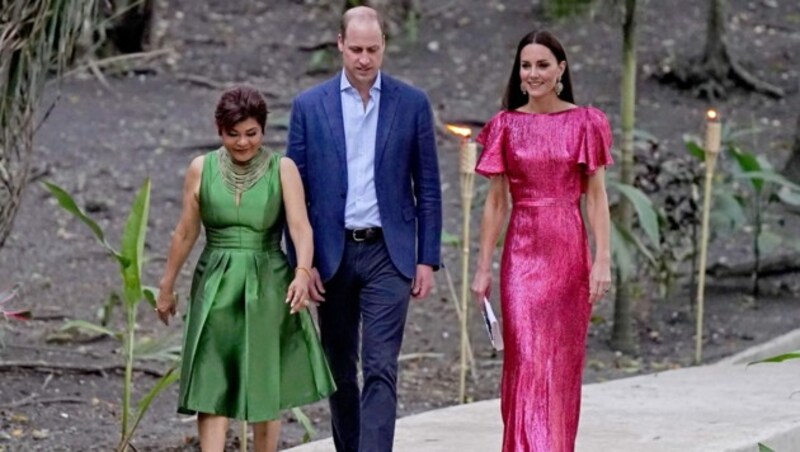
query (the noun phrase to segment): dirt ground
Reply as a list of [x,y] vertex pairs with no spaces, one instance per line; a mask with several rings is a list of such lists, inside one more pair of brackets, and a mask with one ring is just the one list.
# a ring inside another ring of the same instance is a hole
[[[332,74],[307,75],[310,53],[300,49],[335,39],[336,13],[315,1],[173,0],[166,18],[170,27],[164,43],[172,52],[125,75],[109,77],[110,90],[85,74],[72,76],[63,84],[58,103],[36,136],[35,175],[66,187],[108,230],[113,243],[117,243],[129,204],[145,176],[153,180],[145,281],[155,286],[162,270],[169,238],[179,213],[182,178],[191,157],[217,146],[212,114],[218,91],[189,80],[246,81],[267,91],[271,111],[267,141],[278,150],[284,145],[289,105],[295,94]],[[0,351],[0,450],[111,450],[117,441],[122,375],[117,371],[89,372],[88,368],[122,362],[118,342],[108,338],[87,341],[57,339],[56,331],[69,319],[97,320],[98,309],[120,285],[115,266],[82,225],[60,210],[38,182],[28,188],[11,237],[0,253],[0,286],[24,283],[18,305],[32,308],[38,319],[25,323],[3,323],[5,348]],[[424,2],[416,44],[402,35],[391,38],[384,70],[427,90],[442,121],[481,124],[497,110],[518,39],[529,30],[546,26],[562,38],[569,54],[578,103],[595,105],[608,113],[614,127],[619,128],[620,25],[610,12],[556,22],[547,20],[529,0]],[[785,88],[789,94],[779,101],[739,91],[715,105],[729,124],[761,127],[761,132],[747,144],[779,165],[787,158],[797,112],[800,35],[800,5],[796,1],[730,1],[729,39],[733,53],[756,75]],[[637,127],[657,137],[661,153],[683,154],[682,135],[701,133],[703,112],[711,104],[659,84],[648,75],[656,68],[701,52],[705,27],[705,1],[645,2],[640,19]],[[684,279],[670,296],[662,300],[649,280],[639,281],[636,313],[640,351],[632,358],[609,349],[612,309],[610,298],[597,305],[589,340],[585,382],[594,382],[692,365],[694,321],[689,302],[692,292]],[[445,274],[439,271],[435,293],[425,301],[413,303],[409,314],[399,383],[400,415],[404,416],[457,403],[459,367],[459,328]],[[748,298],[748,279],[710,279],[707,294],[705,361],[710,362],[793,329],[800,320],[800,283],[796,274],[766,279],[761,299]],[[198,451],[193,419],[175,414],[177,391],[175,386],[158,398],[134,439],[139,451]],[[502,355],[493,352],[477,319],[470,326],[478,373],[467,383],[470,400],[497,398]],[[441,135],[439,141],[445,203],[446,232],[461,234],[456,139]],[[748,261],[746,234],[715,239],[711,248],[711,263]],[[138,334],[142,337],[181,336],[181,322],[164,329],[146,307],[141,307]],[[330,433],[325,402],[304,408],[322,438]],[[84,371],[24,369],[12,364],[23,360],[85,367]],[[798,217],[773,210],[782,219],[773,226],[787,237],[798,237]],[[301,443],[303,429],[287,414],[281,446]],[[446,245],[443,256],[458,289],[460,285],[460,252]],[[137,396],[154,384],[155,377],[136,373]],[[192,266],[185,266],[179,291],[187,293]],[[477,237],[478,206],[471,228]],[[146,366],[164,370],[157,362]]]

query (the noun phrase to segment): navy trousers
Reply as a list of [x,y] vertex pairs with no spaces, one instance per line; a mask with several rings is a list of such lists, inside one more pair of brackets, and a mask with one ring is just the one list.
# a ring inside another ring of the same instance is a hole
[[[325,283],[325,300],[319,307],[321,338],[338,390],[329,398],[332,420],[333,439],[338,452],[388,452],[392,450],[396,417],[397,397],[396,387],[398,362],[411,290],[411,280],[399,272],[392,262],[383,239],[370,242],[346,242],[343,260],[333,278]],[[359,326],[361,326],[361,361],[363,377],[363,390],[359,389],[358,379],[359,343]]]

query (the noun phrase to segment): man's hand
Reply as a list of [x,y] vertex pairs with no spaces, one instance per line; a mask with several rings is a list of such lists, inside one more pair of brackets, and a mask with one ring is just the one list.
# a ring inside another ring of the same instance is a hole
[[412,284],[412,296],[416,299],[422,299],[428,296],[433,286],[433,269],[431,266],[423,264],[418,264],[416,267],[416,276]]
[[325,292],[324,286],[318,271],[315,266],[310,270],[311,274],[311,279],[309,282],[309,288],[308,292],[310,299],[316,302],[324,302],[325,300],[324,296]]

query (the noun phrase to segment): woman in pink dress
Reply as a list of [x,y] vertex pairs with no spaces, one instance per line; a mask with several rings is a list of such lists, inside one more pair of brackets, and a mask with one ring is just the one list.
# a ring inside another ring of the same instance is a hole
[[[476,140],[485,147],[475,171],[492,179],[481,222],[479,262],[471,288],[479,301],[488,296],[492,283],[493,251],[507,218],[509,193],[512,206],[500,269],[500,297],[503,317],[505,351],[502,382],[501,407],[504,424],[503,452],[573,452],[578,424],[586,338],[592,304],[603,296],[610,286],[610,219],[604,177],[604,167],[613,163],[610,153],[611,133],[607,118],[599,109],[574,105],[569,69],[563,47],[551,33],[533,31],[520,41],[501,110],[484,128]],[[593,261],[581,210],[581,200],[585,194],[587,214],[595,246]]]

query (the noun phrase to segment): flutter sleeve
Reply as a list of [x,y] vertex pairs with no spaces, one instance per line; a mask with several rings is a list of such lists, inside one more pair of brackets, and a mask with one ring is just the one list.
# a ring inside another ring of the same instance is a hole
[[488,177],[504,174],[506,171],[504,152],[505,142],[505,129],[504,112],[499,112],[486,124],[475,140],[484,147],[479,159],[475,171],[483,176]]
[[584,122],[580,144],[579,156],[578,163],[583,167],[585,174],[590,175],[594,174],[600,167],[610,166],[614,163],[611,153],[613,138],[609,122],[605,114],[600,110],[593,108],[589,108]]

